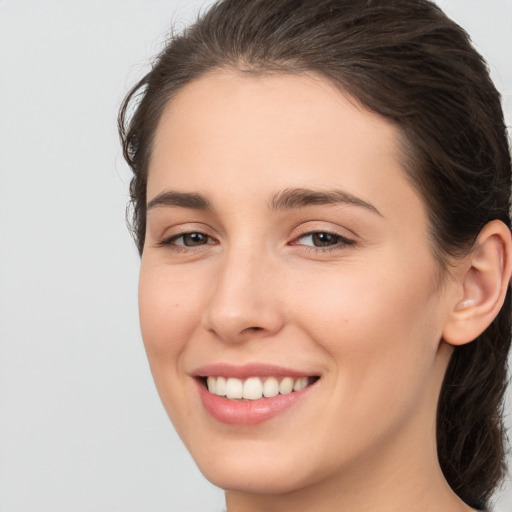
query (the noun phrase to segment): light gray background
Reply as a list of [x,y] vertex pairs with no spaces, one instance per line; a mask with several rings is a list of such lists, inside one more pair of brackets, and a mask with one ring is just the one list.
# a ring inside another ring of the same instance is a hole
[[[204,480],[177,438],[159,402],[145,358],[138,328],[136,296],[138,257],[123,223],[129,173],[121,157],[116,130],[116,111],[125,92],[146,71],[150,57],[157,52],[173,19],[182,27],[205,1],[163,0],[0,0],[0,512],[219,512],[223,505],[222,493]],[[472,34],[474,42],[488,60],[497,85],[503,93],[509,125],[512,118],[512,0],[442,0],[439,4]],[[512,490],[509,484],[497,497],[496,512],[512,511]]]

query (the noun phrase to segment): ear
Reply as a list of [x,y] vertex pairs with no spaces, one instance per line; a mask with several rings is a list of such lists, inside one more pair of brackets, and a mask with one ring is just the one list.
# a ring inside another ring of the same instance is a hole
[[510,229],[498,219],[490,222],[482,229],[470,254],[456,262],[454,271],[455,281],[455,292],[449,307],[448,317],[443,330],[443,340],[452,345],[460,345],[468,343],[475,339],[490,325],[501,309],[508,289],[512,271],[512,245]]

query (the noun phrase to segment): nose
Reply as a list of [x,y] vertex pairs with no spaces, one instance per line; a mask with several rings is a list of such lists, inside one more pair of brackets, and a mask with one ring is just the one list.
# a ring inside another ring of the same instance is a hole
[[285,316],[278,299],[279,293],[278,272],[269,260],[271,259],[260,251],[257,255],[254,251],[232,251],[222,261],[212,284],[210,300],[203,316],[203,324],[205,328],[224,342],[233,343],[242,342],[249,339],[269,337],[278,333],[283,328]]

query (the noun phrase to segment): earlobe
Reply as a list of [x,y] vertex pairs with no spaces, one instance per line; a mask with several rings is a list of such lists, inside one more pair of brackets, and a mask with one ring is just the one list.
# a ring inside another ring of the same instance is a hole
[[512,270],[512,243],[510,229],[500,220],[495,220],[488,223],[479,234],[472,252],[457,263],[460,271],[460,277],[457,284],[459,292],[450,308],[448,318],[443,331],[443,339],[448,343],[454,345],[460,345],[468,343],[475,339],[490,325],[501,309],[508,289]]

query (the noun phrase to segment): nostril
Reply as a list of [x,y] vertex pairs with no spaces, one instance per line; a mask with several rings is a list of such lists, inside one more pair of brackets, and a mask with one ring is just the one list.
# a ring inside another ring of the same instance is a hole
[[257,326],[253,327],[248,327],[244,329],[243,329],[242,333],[256,333],[266,330],[262,327]]

